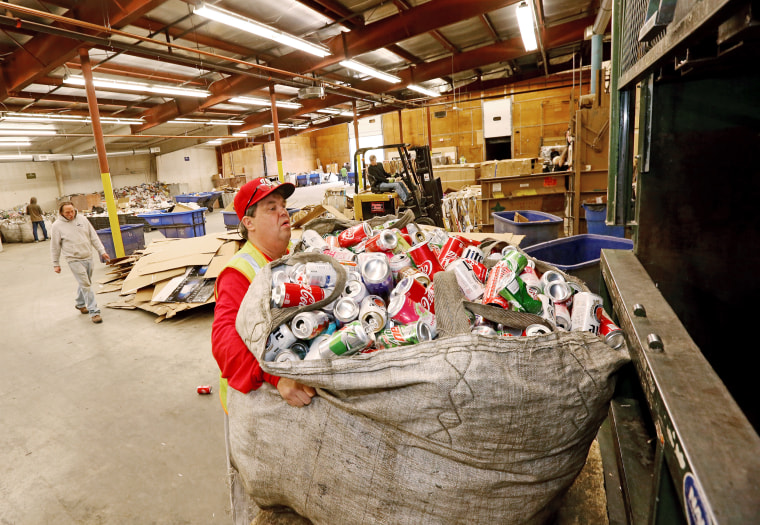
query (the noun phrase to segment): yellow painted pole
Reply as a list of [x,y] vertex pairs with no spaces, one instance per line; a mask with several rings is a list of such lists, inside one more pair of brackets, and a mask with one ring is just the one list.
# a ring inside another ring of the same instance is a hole
[[117,209],[114,197],[107,157],[100,119],[99,110],[95,91],[92,80],[92,71],[87,48],[80,48],[79,53],[82,72],[85,79],[86,94],[89,108],[95,142],[99,163],[102,183],[104,191],[115,253],[117,258],[125,256]]

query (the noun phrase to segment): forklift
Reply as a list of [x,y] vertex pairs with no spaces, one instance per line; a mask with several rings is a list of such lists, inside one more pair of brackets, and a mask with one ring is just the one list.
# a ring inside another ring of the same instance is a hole
[[[433,176],[430,150],[428,146],[411,147],[407,144],[390,144],[357,149],[354,158],[354,171],[357,175],[354,182],[355,196],[354,214],[357,220],[364,220],[372,216],[394,214],[410,209],[414,212],[415,222],[426,225],[444,227],[442,207],[441,205],[443,196],[441,181]],[[365,161],[364,156],[367,151],[379,149],[395,149],[401,162],[401,170],[392,175],[402,180],[410,190],[412,201],[411,205],[398,204],[392,193],[377,194],[373,193],[359,193],[359,189],[367,189],[366,167],[369,163]]]

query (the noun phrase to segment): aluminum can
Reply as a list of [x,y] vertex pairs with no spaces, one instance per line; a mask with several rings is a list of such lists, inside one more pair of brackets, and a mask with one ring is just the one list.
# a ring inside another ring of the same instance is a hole
[[473,326],[493,326],[493,323],[487,319],[480,315],[475,314],[471,324]]
[[435,325],[435,319],[433,314],[427,310],[419,303],[414,301],[405,295],[397,295],[392,297],[388,305],[387,314],[396,324],[410,324],[418,321],[422,321],[429,325]]
[[565,282],[565,278],[559,273],[553,270],[547,270],[540,278],[541,285],[544,290],[544,293],[546,293],[546,288],[549,283],[557,281]]
[[[303,352],[303,356],[300,358],[304,359],[308,352],[314,348],[320,345],[324,341],[330,338],[333,332],[329,334],[325,333],[321,334],[310,341],[308,345],[304,342],[298,342],[297,345],[301,345],[295,350],[299,353]],[[295,346],[290,349],[294,349]]]
[[362,222],[344,230],[338,234],[338,242],[341,247],[346,248],[353,246],[370,236],[372,230],[368,223]]
[[612,348],[615,349],[622,347],[625,341],[624,334],[621,328],[614,323],[606,313],[601,305],[597,305],[595,308],[595,314],[599,322],[599,336],[602,337],[606,344]]
[[431,244],[440,248],[444,245],[447,240],[449,236],[447,232],[441,228],[435,228],[432,232],[430,238],[430,244]]
[[400,270],[404,268],[412,268],[412,262],[410,258],[407,253],[398,253],[393,256],[390,261],[390,267],[394,278],[397,282],[399,278],[398,275]]
[[481,282],[477,279],[469,261],[462,259],[457,259],[449,265],[454,273],[460,288],[468,301],[477,301],[484,293],[484,288]]
[[603,302],[600,296],[589,292],[581,292],[574,297],[574,305],[571,315],[571,331],[576,331],[589,332],[598,335],[600,324],[596,314],[596,305],[602,305]]
[[414,239],[415,238],[415,234],[421,231],[419,227],[416,223],[412,222],[411,222],[405,226],[401,231],[407,234]]
[[412,276],[412,278],[416,280],[422,284],[424,286],[429,287],[432,283],[432,279],[426,274],[422,272],[418,271],[416,271]]
[[523,330],[516,328],[509,327],[499,324],[496,328],[497,335],[504,337],[518,337],[523,335]]
[[501,261],[491,268],[486,281],[484,290],[484,294],[481,300],[483,304],[501,307],[505,309],[509,309],[509,302],[501,296],[499,292],[502,286],[502,282],[513,273],[508,264]]
[[345,262],[353,262],[356,257],[354,253],[347,249],[338,247],[339,248],[329,248],[323,251],[322,253],[339,261],[341,264]]
[[324,312],[317,310],[313,311],[302,312],[296,315],[292,320],[290,326],[292,332],[298,339],[307,340],[312,339],[325,331],[330,323],[330,317]]
[[457,236],[450,236],[443,246],[440,253],[439,262],[442,268],[446,269],[448,265],[461,256],[465,248],[465,244],[463,240]]
[[500,261],[502,260],[502,255],[498,252],[492,252],[486,256],[484,260],[484,264],[486,264],[490,267],[492,267]]
[[553,303],[555,319],[555,323],[557,327],[561,329],[566,331],[570,331],[571,327],[571,314],[569,309],[565,303]]
[[201,395],[208,395],[212,393],[212,387],[209,385],[202,385],[197,387],[197,393]]
[[506,256],[509,252],[513,251],[517,251],[517,249],[515,246],[507,244],[501,251],[501,254],[502,258]]
[[337,235],[331,234],[330,234],[326,236],[325,235],[324,239],[330,249],[340,248],[339,240],[338,239]]
[[510,250],[504,257],[503,255],[503,260],[508,263],[515,275],[519,276],[527,265],[528,260],[526,256],[516,250]]
[[368,327],[372,332],[377,333],[384,329],[388,322],[388,314],[384,300],[380,297],[376,295],[370,295],[361,301],[359,313],[359,320]]
[[415,265],[419,271],[426,274],[431,280],[435,274],[443,270],[428,241],[414,245],[408,252]]
[[424,322],[418,321],[413,323],[404,325],[397,325],[382,331],[376,336],[376,348],[389,348],[401,346],[417,344],[426,341],[432,340],[434,337],[430,327]]
[[362,264],[361,269],[362,279],[369,294],[372,294],[387,298],[392,290],[394,282],[388,258],[370,258]]
[[395,296],[402,295],[409,297],[412,301],[420,303],[428,292],[424,285],[412,277],[405,277],[398,282],[398,283],[391,292],[391,298]]
[[342,295],[344,297],[353,299],[358,305],[363,299],[369,295],[366,287],[361,280],[352,280],[347,282],[344,291]]
[[470,264],[475,275],[481,283],[485,283],[487,279],[488,273],[488,268],[482,263],[468,259],[467,260]]
[[470,245],[465,247],[461,255],[461,258],[464,259],[479,263],[484,263],[485,255],[482,249],[474,245]]
[[[310,347],[311,346],[304,341],[298,341],[290,346],[289,350],[294,353],[295,353],[299,360],[303,360],[308,352]],[[325,334],[318,336],[315,340],[321,337],[329,337]]]
[[419,273],[415,266],[406,267],[402,268],[398,271],[398,275],[396,277],[396,281],[399,282],[404,278],[409,277],[414,278],[415,274]]
[[410,236],[414,242],[414,244],[417,244],[422,243],[428,240],[428,237],[424,231],[418,229],[414,233],[410,234]]
[[393,229],[391,230],[396,238],[396,246],[394,249],[394,253],[406,253],[410,248],[412,243],[410,238],[401,233],[399,229]]
[[355,281],[362,281],[361,274],[359,268],[355,262],[349,265],[341,263],[343,267],[346,271],[346,282]]
[[419,303],[427,310],[434,314],[435,314],[435,306],[434,308],[435,299],[434,284],[432,283],[427,286],[425,295]]
[[566,302],[568,307],[572,309],[573,305],[573,299],[574,295],[583,291],[580,285],[572,281],[566,281],[571,293],[570,298]]
[[479,335],[498,335],[495,329],[489,326],[482,325],[480,326],[476,326],[471,329],[471,333]]
[[286,349],[281,351],[277,354],[275,358],[275,362],[294,361],[300,361],[301,359],[295,351],[291,349]]
[[543,294],[543,289],[540,280],[535,271],[535,268],[529,265],[527,265],[519,276],[525,283],[528,291],[535,299],[539,294]]
[[360,310],[359,304],[353,297],[342,297],[337,302],[334,308],[333,313],[335,319],[339,324],[344,325],[358,318]]
[[533,324],[526,327],[522,334],[524,336],[544,335],[551,333],[551,330],[547,327],[543,325],[539,324]]
[[304,263],[297,263],[288,267],[289,269],[287,273],[289,277],[289,282],[301,284],[305,284],[305,276],[303,272],[303,269],[305,265]]
[[542,305],[541,301],[532,298],[528,293],[525,284],[515,273],[512,273],[502,281],[502,285],[499,291],[500,296],[509,301],[511,308],[519,312],[527,312],[537,314],[541,311]]
[[[550,281],[545,284],[543,288],[545,295],[549,296],[554,304],[561,303],[567,303],[572,296],[572,292],[566,281]],[[570,306],[568,303],[568,309]]]
[[[282,350],[288,348],[297,341],[297,337],[293,333],[287,324],[283,324],[274,329],[270,335],[267,342],[267,353],[272,350]],[[274,359],[267,359],[265,354],[265,360],[270,361]]]
[[324,262],[310,262],[305,264],[302,270],[302,273],[305,277],[305,283],[314,286],[318,286],[323,288],[334,287],[337,277],[337,272],[330,263]]
[[537,299],[541,301],[542,305],[542,309],[539,315],[544,319],[548,321],[553,325],[556,325],[555,311],[554,306],[550,298],[544,294],[538,294]]
[[389,252],[396,248],[398,241],[392,230],[382,230],[368,239],[365,245],[365,250],[369,252]]
[[317,286],[303,285],[295,283],[284,283],[272,289],[272,307],[283,308],[298,306],[303,306],[313,304],[325,298],[325,290]]
[[305,358],[306,360],[317,359],[329,359],[338,356],[346,356],[354,354],[367,348],[374,343],[374,338],[360,321],[356,320],[346,325],[317,346],[310,350]]
[[327,243],[318,232],[309,229],[303,231],[302,235],[301,240],[304,245],[308,247],[317,248],[321,250],[327,249],[329,247]]
[[290,282],[290,278],[287,272],[283,270],[272,271],[272,282],[273,288],[287,282]]

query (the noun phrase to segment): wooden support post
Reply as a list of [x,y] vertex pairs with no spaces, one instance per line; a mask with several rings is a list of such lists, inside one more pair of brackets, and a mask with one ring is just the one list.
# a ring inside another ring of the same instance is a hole
[[278,172],[278,178],[281,183],[285,181],[282,162],[282,158],[277,110],[275,93],[273,84],[269,85],[272,118],[275,148]]
[[402,112],[400,108],[398,111],[399,132],[399,143],[404,143],[403,134]]
[[[363,171],[362,160],[361,158],[357,158],[355,163],[357,172],[355,174],[355,193],[359,193],[359,188],[363,188]],[[353,119],[353,125],[355,138],[356,150],[360,149],[359,139],[358,116],[356,100],[352,99]]]

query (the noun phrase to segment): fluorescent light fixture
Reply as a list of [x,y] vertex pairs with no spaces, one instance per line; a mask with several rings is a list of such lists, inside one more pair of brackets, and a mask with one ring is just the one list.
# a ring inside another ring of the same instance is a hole
[[23,134],[30,137],[33,136],[53,136],[58,133],[54,130],[43,130],[21,129],[0,129],[0,137],[7,136],[18,136],[19,134]]
[[0,143],[15,142],[28,142],[30,141],[29,137],[19,136],[17,132],[16,135],[12,136],[4,137],[0,137]]
[[391,83],[396,83],[401,82],[401,78],[375,69],[360,63],[353,60],[345,60],[340,62],[341,66],[345,67],[372,77]]
[[[278,129],[282,129],[294,127],[292,125],[284,123],[278,123]],[[266,124],[262,127],[267,128],[274,128],[274,124],[270,123],[271,124]]]
[[215,140],[208,141],[203,144],[207,145],[221,145],[222,143],[222,139],[213,139]]
[[[82,116],[53,114],[44,114],[22,113],[7,112],[0,114],[0,120],[11,122],[44,123],[64,122],[77,123],[91,123],[91,118]],[[101,123],[110,124],[143,124],[143,119],[107,117],[100,117]]]
[[[93,84],[95,87],[142,93],[149,93],[162,94],[176,96],[184,96],[202,98],[206,98],[211,94],[207,91],[189,88],[185,88],[163,85],[142,83],[138,82],[100,78],[93,78]],[[66,84],[81,86],[85,86],[85,80],[83,76],[75,75],[65,75],[63,81]]]
[[317,111],[315,112],[320,113],[332,115],[337,115],[341,113],[341,111],[336,109],[326,108],[322,109],[315,110]]
[[411,84],[406,87],[411,90],[430,97],[436,97],[440,96],[440,93],[434,91],[417,85]]
[[524,1],[517,6],[516,11],[519,27],[524,46],[526,51],[533,51],[538,48],[535,34],[533,19],[533,13],[531,7]]
[[0,147],[26,147],[31,146],[31,141],[30,143],[27,139],[26,141],[20,140],[16,140],[12,141],[0,141]]
[[330,121],[330,117],[323,117],[312,121],[312,125],[318,125],[329,122]]
[[226,10],[206,4],[202,4],[194,9],[194,13],[198,15],[232,27],[276,42],[320,57],[324,57],[331,54],[327,48],[320,46],[248,18]]
[[352,111],[344,111],[340,113],[340,116],[349,117],[353,117],[354,115]]
[[[271,101],[263,98],[253,97],[234,97],[228,100],[230,102],[236,104],[252,105],[257,106],[271,106]],[[301,104],[297,103],[281,101],[276,101],[276,106],[280,108],[296,109],[301,107]]]
[[239,120],[206,120],[202,119],[180,118],[176,118],[169,122],[173,124],[192,124],[215,125],[219,125],[236,126],[243,125],[245,121]]

